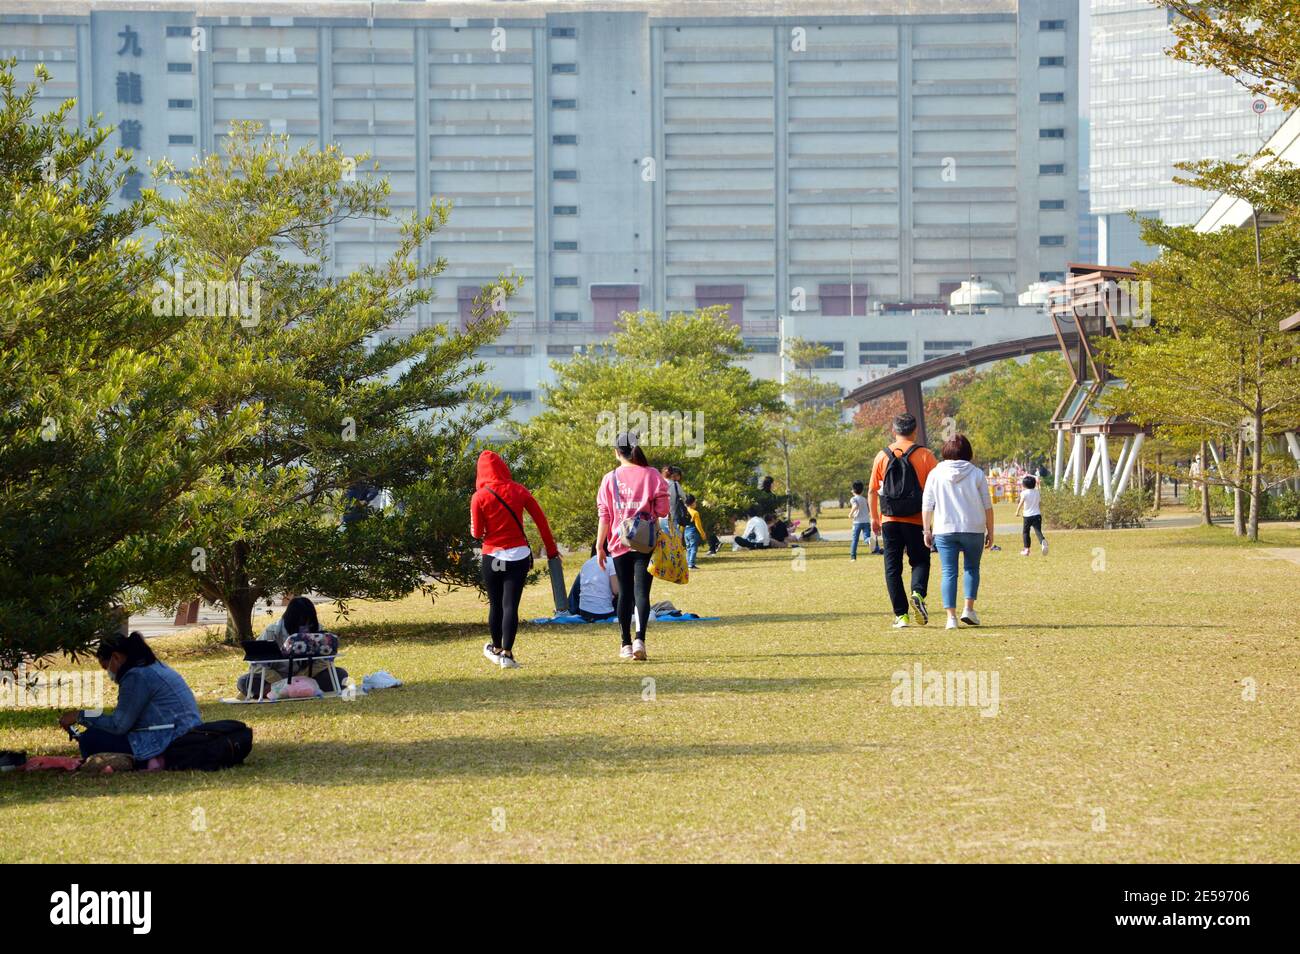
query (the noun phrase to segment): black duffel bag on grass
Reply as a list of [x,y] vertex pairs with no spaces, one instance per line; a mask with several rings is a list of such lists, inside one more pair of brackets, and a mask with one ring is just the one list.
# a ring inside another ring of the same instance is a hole
[[253,737],[251,728],[237,720],[220,720],[201,724],[174,741],[164,752],[164,765],[167,770],[199,770],[212,771],[232,767],[243,762],[251,750]]

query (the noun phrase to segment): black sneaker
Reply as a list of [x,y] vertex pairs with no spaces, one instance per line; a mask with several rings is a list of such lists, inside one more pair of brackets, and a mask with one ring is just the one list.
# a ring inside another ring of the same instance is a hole
[[918,624],[923,626],[928,624],[928,612],[925,605],[925,598],[914,591],[911,595],[910,601],[915,613]]
[[27,759],[26,753],[22,751],[4,750],[0,752],[0,772],[15,770],[20,768],[26,763]]

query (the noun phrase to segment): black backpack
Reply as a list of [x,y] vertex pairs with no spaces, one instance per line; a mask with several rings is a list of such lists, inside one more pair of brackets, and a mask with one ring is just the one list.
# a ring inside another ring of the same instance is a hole
[[894,517],[912,516],[921,512],[923,492],[918,476],[909,458],[921,445],[914,444],[902,455],[895,455],[889,447],[884,450],[887,460],[880,492],[880,510],[883,515]]
[[233,720],[222,720],[201,724],[174,741],[164,752],[164,767],[169,770],[198,770],[213,771],[234,766],[243,762],[251,750],[253,735],[251,728],[241,722]]

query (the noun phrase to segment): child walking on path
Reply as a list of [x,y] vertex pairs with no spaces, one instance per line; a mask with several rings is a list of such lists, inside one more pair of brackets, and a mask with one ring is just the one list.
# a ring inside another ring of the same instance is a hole
[[1036,535],[1043,555],[1048,554],[1048,543],[1042,531],[1041,494],[1034,476],[1028,475],[1023,478],[1023,489],[1015,513],[1022,516],[1022,536],[1023,548],[1020,555],[1027,556],[1030,552],[1030,534],[1031,528]]
[[559,555],[544,512],[528,490],[513,480],[506,462],[495,452],[483,451],[477,462],[476,491],[470,501],[471,536],[482,540],[481,577],[489,598],[488,621],[491,639],[483,648],[483,654],[491,662],[505,668],[518,668],[513,652],[518,625],[518,609],[527,576],[532,563],[532,551],[522,523],[523,512],[531,516],[541,536],[548,559]]

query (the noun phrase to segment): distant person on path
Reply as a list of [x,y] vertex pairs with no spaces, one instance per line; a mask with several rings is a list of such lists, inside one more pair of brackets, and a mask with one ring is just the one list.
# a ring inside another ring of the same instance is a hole
[[639,434],[634,431],[616,435],[614,448],[618,465],[603,478],[596,496],[599,525],[597,540],[597,558],[602,569],[608,559],[612,559],[618,583],[617,610],[621,631],[620,659],[643,661],[647,659],[645,639],[650,612],[650,594],[653,578],[649,572],[650,554],[637,551],[624,542],[620,529],[625,519],[634,518],[650,521],[657,527],[658,519],[669,514],[669,486],[663,476],[649,464],[639,442]]
[[160,768],[164,765],[150,761],[160,757],[171,744],[202,722],[193,693],[181,675],[158,659],[138,631],[125,636],[115,634],[102,639],[96,650],[96,658],[118,687],[117,706],[111,714],[88,715],[84,709],[61,713],[59,722],[66,730],[78,723],[86,727],[77,739],[82,759],[101,753],[131,754],[138,767]]
[[902,582],[902,561],[905,552],[911,569],[910,605],[919,626],[928,623],[926,604],[931,559],[929,548],[923,537],[921,509],[923,493],[927,479],[938,463],[931,451],[915,442],[916,420],[911,414],[904,413],[895,418],[893,424],[895,440],[875,457],[869,483],[869,499],[873,532],[882,535],[885,579],[894,615],[894,629],[909,626],[909,595]]
[[559,555],[545,513],[527,488],[513,480],[507,463],[494,451],[483,451],[477,461],[476,490],[470,501],[471,537],[482,540],[481,578],[489,598],[488,622],[491,641],[483,646],[484,657],[503,668],[518,668],[513,651],[518,627],[518,610],[527,575],[533,562],[532,550],[522,522],[525,511],[531,517],[540,534],[548,559]]
[[852,485],[853,494],[850,500],[850,514],[852,530],[852,537],[850,559],[856,562],[859,536],[867,537],[869,541],[873,539],[871,520],[870,504],[864,494],[865,487],[862,481],[855,481]]
[[964,563],[963,588],[965,599],[959,620],[970,626],[981,625],[975,606],[980,580],[980,564],[983,550],[992,547],[994,535],[994,515],[987,479],[983,471],[971,463],[973,453],[969,440],[959,433],[943,444],[941,451],[943,460],[930,475],[924,491],[923,508],[925,541],[936,543],[942,564],[942,599],[947,616],[946,629],[958,629],[958,616],[956,607],[958,559]]
[[1033,476],[1025,476],[1022,481],[1023,487],[1015,514],[1022,516],[1022,539],[1023,543],[1022,556],[1028,556],[1030,552],[1030,534],[1031,528],[1036,535],[1043,555],[1048,554],[1048,544],[1042,530],[1041,493],[1037,486],[1037,479]]
[[688,494],[685,498],[685,504],[690,521],[686,526],[684,539],[686,548],[689,568],[697,569],[697,556],[699,546],[706,541],[707,535],[697,506],[696,496]]

